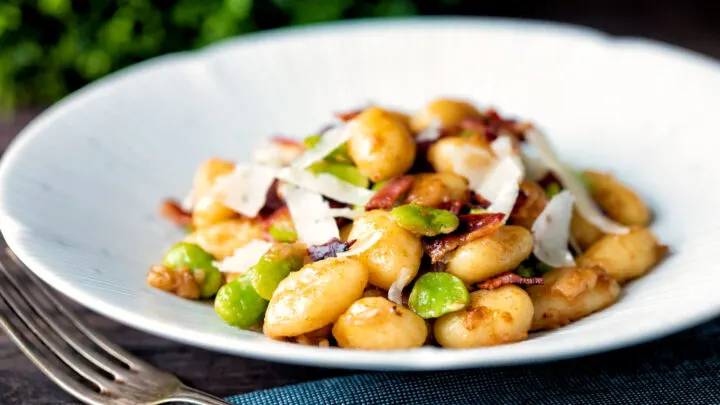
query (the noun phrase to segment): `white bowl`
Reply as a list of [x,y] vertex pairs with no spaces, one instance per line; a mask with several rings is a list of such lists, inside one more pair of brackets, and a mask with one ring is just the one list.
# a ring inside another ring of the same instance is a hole
[[[720,313],[716,255],[720,249],[720,216],[716,215],[719,196],[715,185],[720,174],[716,111],[720,103],[720,68],[713,60],[647,40],[611,38],[583,28],[507,20],[445,18],[351,22],[269,32],[229,41],[200,52],[172,55],[148,61],[101,80],[60,102],[35,120],[8,149],[0,169],[0,225],[9,245],[46,282],[86,306],[128,325],[174,340],[223,352],[277,361],[348,368],[413,370],[460,368],[545,361],[603,351],[656,338],[702,322]],[[306,136],[329,120],[330,113],[374,102],[413,110],[441,94],[462,97],[534,121],[547,132],[563,157],[576,166],[612,170],[645,197],[657,214],[653,229],[672,249],[672,255],[649,275],[626,286],[618,304],[560,330],[534,335],[521,343],[469,350],[419,349],[408,352],[372,352],[317,348],[271,341],[261,335],[226,326],[208,305],[183,300],[149,287],[144,282],[147,269],[181,233],[155,213],[163,197],[186,195],[196,165],[212,156],[246,160],[253,145],[273,133]]]

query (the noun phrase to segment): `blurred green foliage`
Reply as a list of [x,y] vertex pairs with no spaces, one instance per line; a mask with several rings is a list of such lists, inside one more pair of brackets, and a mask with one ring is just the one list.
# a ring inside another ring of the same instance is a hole
[[[411,15],[417,13],[421,0],[384,0],[366,1],[344,0],[33,0],[0,0],[0,111],[8,111],[21,106],[40,106],[48,104],[91,81],[123,67],[150,57],[166,53],[198,48],[221,39],[262,29],[332,20],[343,18]],[[452,4],[458,1],[446,0],[438,3]]]

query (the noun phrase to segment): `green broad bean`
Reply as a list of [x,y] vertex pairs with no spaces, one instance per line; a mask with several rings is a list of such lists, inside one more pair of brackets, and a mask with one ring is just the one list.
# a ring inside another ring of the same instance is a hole
[[465,285],[461,279],[451,274],[442,272],[433,272],[425,274],[418,278],[413,287],[409,299],[409,306],[411,310],[424,319],[437,318],[445,314],[461,310],[465,308],[469,303],[470,299],[469,293]]
[[[351,163],[352,161],[348,153],[347,148],[347,144],[343,143],[325,157],[326,161],[337,163]],[[311,149],[315,147],[321,140],[323,136],[322,134],[317,134],[305,138],[303,141],[304,145],[307,149]]]
[[459,220],[457,216],[450,212],[445,210],[430,208],[412,204],[409,204],[393,208],[390,213],[391,217],[396,224],[409,231],[420,235],[429,236],[435,236],[439,234],[449,233],[455,230],[459,224]]
[[257,264],[249,269],[247,274],[251,281],[252,285],[259,295],[266,300],[270,300],[279,283],[292,272],[300,269],[304,264],[304,255],[297,249],[290,245],[280,245],[274,247],[259,260]]
[[269,232],[273,239],[279,242],[288,243],[292,243],[297,241],[297,234],[295,230],[284,227],[277,224],[272,224],[269,228]]
[[551,182],[545,189],[545,193],[548,199],[551,199],[562,191],[560,185],[555,182]]
[[269,301],[261,297],[254,288],[249,277],[246,275],[235,279],[221,287],[216,296],[214,306],[216,313],[229,325],[246,329],[258,324],[263,318],[268,305]]
[[321,173],[325,173],[330,174],[338,178],[361,188],[368,188],[370,183],[368,178],[362,174],[360,172],[356,167],[350,164],[336,163],[325,161],[321,161],[314,164],[310,167],[311,171],[316,174]]
[[196,244],[185,242],[179,242],[169,249],[163,260],[163,265],[167,267],[175,270],[186,266],[194,275],[202,274],[202,277],[198,277],[201,294],[201,298],[210,298],[217,292],[222,283],[222,273],[213,265],[214,257]]
[[531,267],[525,264],[526,263],[521,263],[515,271],[515,273],[522,277],[530,278],[535,277],[535,270]]

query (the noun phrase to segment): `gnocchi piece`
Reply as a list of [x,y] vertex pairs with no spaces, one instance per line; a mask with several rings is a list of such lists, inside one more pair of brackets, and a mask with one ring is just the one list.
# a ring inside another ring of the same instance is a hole
[[460,278],[467,284],[473,284],[514,269],[532,253],[534,240],[531,233],[526,229],[518,226],[507,225],[501,227],[492,234],[472,241],[461,246],[452,252],[448,253],[446,260],[446,271]]
[[442,126],[446,127],[458,125],[466,118],[482,118],[482,114],[472,105],[466,101],[441,98],[428,103],[422,110],[413,115],[410,122],[413,131],[419,132],[425,129],[436,121],[439,121]]
[[407,204],[413,204],[428,207],[437,207],[444,203],[455,201],[467,202],[470,197],[467,180],[463,177],[452,173],[423,173],[414,176],[415,180],[407,195],[406,200]]
[[197,229],[204,228],[212,225],[239,216],[233,210],[225,206],[221,203],[215,200],[211,196],[207,195],[198,199],[193,206],[192,219],[193,226]]
[[235,166],[233,162],[214,158],[212,158],[201,165],[196,172],[193,181],[193,192],[198,198],[209,194],[217,178],[228,174],[233,171]]
[[649,208],[644,202],[635,192],[625,185],[609,174],[592,171],[584,171],[583,174],[589,181],[591,194],[593,198],[598,204],[608,215],[612,219],[626,226],[640,226],[645,227],[650,223],[652,214]]
[[520,185],[520,192],[522,197],[519,204],[516,204],[509,218],[509,224],[523,227],[530,230],[536,219],[545,208],[547,204],[548,200],[546,196],[545,191],[538,183],[530,181],[523,181]]
[[356,239],[362,240],[364,236],[378,231],[382,236],[373,246],[356,256],[368,268],[370,284],[388,290],[392,284],[404,272],[409,272],[410,279],[414,278],[418,271],[423,253],[421,241],[419,237],[399,226],[394,222],[388,212],[381,210],[374,210],[366,213],[355,221],[354,225],[348,237],[349,240]]
[[575,210],[572,217],[570,227],[570,233],[579,246],[583,251],[588,249],[593,244],[599,240],[604,236],[603,232],[595,226],[587,221]]
[[351,257],[344,258],[331,258],[308,264],[299,270],[290,274],[280,282],[272,297],[266,312],[263,329],[265,335],[274,338],[298,336],[318,329],[332,323],[356,301],[361,297],[368,281],[368,270],[361,262]]
[[236,216],[237,214],[229,208],[214,200],[210,195],[211,190],[214,185],[217,178],[228,174],[234,170],[235,165],[231,162],[214,158],[207,161],[199,167],[194,177],[193,184],[193,195],[194,205],[192,215],[193,226],[196,228],[202,228],[225,220]]
[[254,219],[244,218],[237,218],[228,220],[198,229],[186,236],[184,240],[187,242],[194,243],[214,256],[216,260],[220,260],[233,254],[236,249],[243,246],[252,240],[258,239],[262,239],[264,234],[264,225],[259,221]]
[[402,124],[409,132],[411,129],[410,121],[410,117],[408,114],[401,112],[393,110],[386,110],[392,118],[393,118]]
[[653,233],[649,229],[636,227],[631,229],[629,233],[617,235],[606,235],[595,243],[576,260],[578,267],[599,267],[603,269],[612,277],[621,283],[637,278],[645,274],[667,254],[668,248],[660,244]]
[[455,165],[461,153],[469,156],[466,157],[465,164],[474,169],[482,171],[489,169],[495,163],[496,159],[486,143],[478,137],[446,137],[438,140],[429,147],[427,157],[436,172],[443,173],[450,173],[462,175],[455,170]]
[[470,305],[464,310],[444,315],[436,320],[434,326],[434,337],[441,346],[448,348],[468,348],[490,346],[524,340],[527,336],[532,323],[534,310],[532,301],[526,292],[521,288],[514,285],[507,285],[494,290],[479,290],[470,294]]
[[398,305],[382,297],[365,297],[355,302],[335,322],[332,332],[339,346],[345,348],[372,350],[396,350],[420,347],[425,343],[428,333],[425,321],[407,308]]
[[409,130],[390,113],[377,107],[370,107],[351,121],[352,133],[347,143],[348,154],[361,173],[373,181],[377,182],[401,175],[410,169],[414,163],[416,151],[416,145]]
[[531,330],[539,330],[559,328],[611,305],[618,299],[621,289],[618,282],[607,274],[604,270],[597,268],[583,268],[572,267],[554,269],[544,275],[544,285],[530,286],[527,291],[534,305],[534,316]]

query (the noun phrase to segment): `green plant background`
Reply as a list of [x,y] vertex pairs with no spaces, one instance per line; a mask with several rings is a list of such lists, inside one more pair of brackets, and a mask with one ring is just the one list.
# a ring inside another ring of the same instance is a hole
[[349,18],[414,15],[426,11],[438,13],[456,6],[462,1],[456,0],[425,1],[421,0],[384,0],[366,1],[344,0],[0,0],[0,112],[26,106],[41,106],[49,104],[85,84],[123,67],[160,54],[198,48],[228,37],[270,28]]

